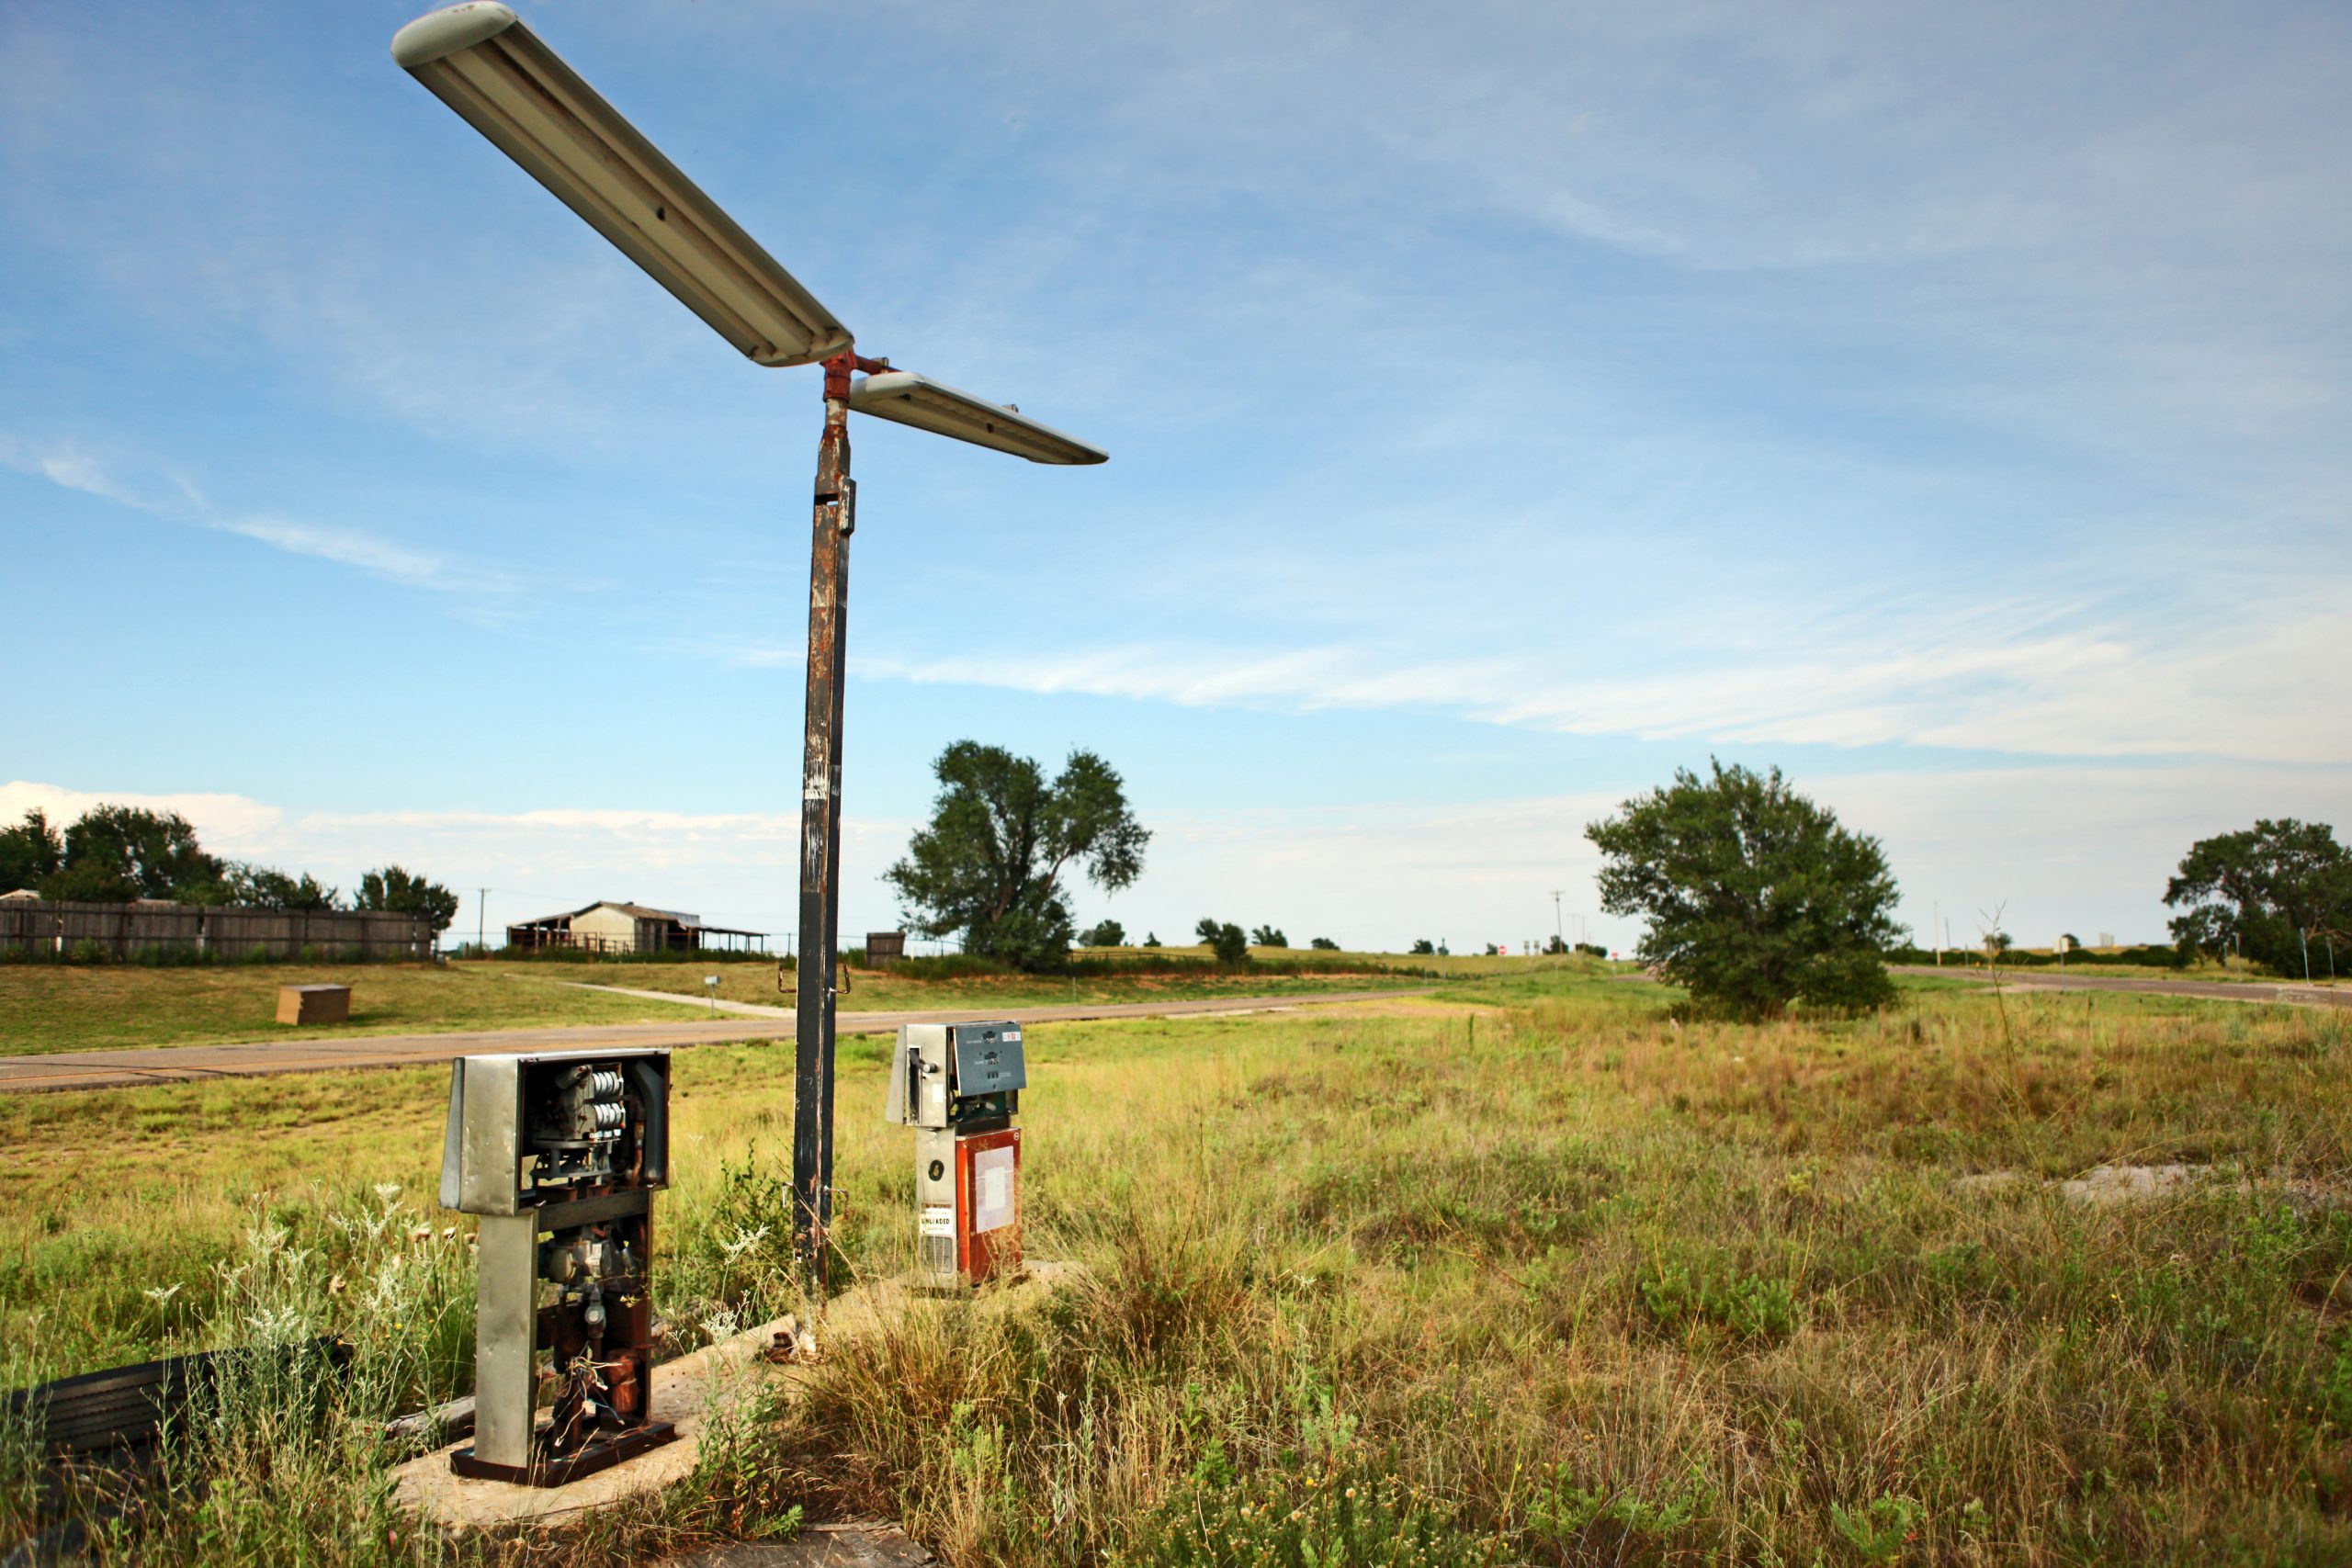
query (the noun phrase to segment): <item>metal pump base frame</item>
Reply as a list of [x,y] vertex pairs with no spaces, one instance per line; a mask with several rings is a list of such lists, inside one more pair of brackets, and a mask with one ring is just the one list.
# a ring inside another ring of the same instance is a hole
[[460,1477],[498,1481],[526,1486],[553,1488],[597,1472],[676,1439],[677,1431],[671,1422],[654,1422],[606,1438],[594,1439],[576,1452],[520,1466],[481,1460],[470,1446],[451,1452],[450,1470]]

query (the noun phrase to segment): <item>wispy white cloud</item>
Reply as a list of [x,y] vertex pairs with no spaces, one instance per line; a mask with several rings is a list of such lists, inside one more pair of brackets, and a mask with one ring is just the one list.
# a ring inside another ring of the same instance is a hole
[[1216,706],[1442,709],[1486,722],[1575,733],[1731,743],[1905,744],[2050,756],[2216,756],[2296,762],[2352,762],[2352,729],[2331,720],[2325,672],[2352,663],[2352,630],[2328,591],[2277,598],[2217,625],[2178,626],[2162,638],[2132,625],[2026,604],[1921,621],[1898,639],[1830,617],[1812,633],[1768,625],[1696,628],[1682,646],[1656,646],[1563,674],[1558,660],[1530,654],[1420,660],[1372,642],[1260,651],[1170,642],[1026,652],[956,652],[926,659],[855,656],[852,668],[865,676]]
[[[2164,880],[2194,839],[2245,826],[2264,814],[2342,821],[2352,812],[2352,777],[2340,769],[2198,762],[2184,764],[2054,764],[1975,769],[1807,773],[1797,786],[1836,810],[1845,824],[1883,840],[1905,898],[1899,916],[1927,939],[1939,912],[1962,942],[1975,937],[1979,911],[2004,909],[2007,930],[2030,942],[2109,930],[2127,941],[2164,941]],[[1594,886],[1600,856],[1583,836],[1587,824],[1611,814],[1644,785],[1431,807],[1363,806],[1181,813],[1158,824],[1152,859],[1140,884],[1112,900],[1081,895],[1083,914],[1114,913],[1131,931],[1187,931],[1201,915],[1282,925],[1295,941],[1327,934],[1349,945],[1402,947],[1415,938],[1449,939],[1455,949],[1542,938],[1552,931],[1551,889],[1606,943],[1629,948],[1639,933],[1634,922],[1600,914]]]
[[29,810],[43,810],[53,827],[62,828],[97,806],[112,804],[181,815],[197,827],[209,850],[235,858],[248,858],[274,841],[287,819],[282,809],[236,794],[196,792],[154,793],[130,791],[94,792],[20,780],[0,784],[0,821],[15,824]]
[[265,514],[229,512],[213,506],[187,475],[163,465],[100,457],[76,443],[38,442],[0,433],[0,465],[172,522],[245,538],[280,551],[350,567],[387,581],[438,592],[476,596],[509,593],[521,586],[514,577],[396,543],[362,530],[296,521]]

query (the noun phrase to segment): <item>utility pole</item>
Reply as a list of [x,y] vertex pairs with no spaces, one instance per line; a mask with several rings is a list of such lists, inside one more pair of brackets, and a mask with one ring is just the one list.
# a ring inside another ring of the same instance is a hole
[[1550,891],[1555,908],[1555,940],[1562,948],[1566,947],[1563,920],[1560,903],[1564,890],[1555,889]]
[[486,952],[486,897],[491,888],[478,887],[478,920],[477,958],[483,956]]
[[1935,961],[1938,967],[1942,965],[1943,946],[1939,901],[1932,904],[1931,938],[1935,944]]

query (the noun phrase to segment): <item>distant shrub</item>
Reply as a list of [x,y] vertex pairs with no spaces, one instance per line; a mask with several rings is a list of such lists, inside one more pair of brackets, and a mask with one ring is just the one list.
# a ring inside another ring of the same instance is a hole
[[918,980],[949,980],[1004,975],[1015,972],[1012,964],[979,954],[951,953],[927,956],[909,957],[893,965],[892,973],[899,977]]
[[1311,940],[1310,946],[1313,951],[1340,951],[1340,944],[1335,941],[1327,937],[1318,936]]
[[96,964],[108,963],[113,956],[110,948],[104,942],[95,938],[85,938],[73,942],[67,952],[68,962],[85,964]]
[[[2188,964],[2190,955],[2170,945],[2144,944],[2109,951],[2078,949],[2064,954],[2064,967],[2111,965],[2180,968]],[[2029,951],[2011,946],[2001,952],[1999,962],[2005,967],[2059,967],[2059,954]],[[1935,965],[1939,957],[1935,949],[1907,945],[1889,950],[1884,955],[1888,963],[1910,965]],[[1949,947],[1941,951],[1941,962],[1946,966],[1983,964],[1984,956],[1981,947]]]
[[1209,947],[1219,964],[1228,965],[1238,964],[1249,961],[1249,939],[1238,924],[1218,921],[1212,918],[1204,918],[1196,925],[1196,933],[1202,942]]

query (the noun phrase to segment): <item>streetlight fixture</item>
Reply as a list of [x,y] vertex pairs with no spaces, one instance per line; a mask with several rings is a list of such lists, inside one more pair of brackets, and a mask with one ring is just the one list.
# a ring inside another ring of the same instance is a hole
[[1100,464],[1108,455],[1019,412],[854,352],[853,333],[503,4],[471,0],[422,16],[394,35],[392,58],[752,362],[768,367],[822,364],[824,417],[814,497],[804,739],[793,1182],[796,1250],[814,1284],[825,1286],[831,1207],[843,666],[848,543],[856,521],[846,415],[853,410],[1046,464]]
[[994,404],[913,372],[890,370],[859,377],[854,382],[850,400],[851,410],[1047,464],[1069,465],[1096,464],[1105,461],[1108,454],[1022,414],[1016,406]]

